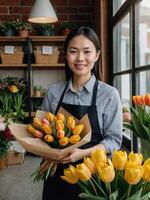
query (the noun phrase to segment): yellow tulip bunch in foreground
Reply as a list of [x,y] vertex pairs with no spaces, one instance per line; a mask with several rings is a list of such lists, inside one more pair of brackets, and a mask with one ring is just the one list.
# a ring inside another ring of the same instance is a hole
[[75,166],[70,165],[70,167],[64,170],[64,174],[61,178],[71,184],[78,184],[83,192],[79,196],[84,199],[91,200],[146,200],[150,199],[150,158],[143,163],[143,158],[142,154],[135,153],[131,152],[128,156],[125,151],[114,151],[112,159],[108,159],[104,151],[99,149],[92,152],[91,157],[85,158],[84,159],[83,163],[79,164]]
[[[77,124],[73,116],[70,115],[66,117],[63,113],[58,113],[57,116],[54,115],[50,112],[46,112],[46,117],[41,119],[35,118],[33,119],[33,123],[27,126],[27,130],[28,132],[36,137],[41,139],[49,145],[50,147],[58,149],[63,149],[71,145],[73,145],[79,142],[82,138],[81,134],[84,128],[84,125],[80,123],[81,124]],[[50,174],[51,176],[55,173],[57,165],[56,163],[50,160],[43,160],[43,162],[40,166],[32,175],[34,178],[34,182],[47,179]]]

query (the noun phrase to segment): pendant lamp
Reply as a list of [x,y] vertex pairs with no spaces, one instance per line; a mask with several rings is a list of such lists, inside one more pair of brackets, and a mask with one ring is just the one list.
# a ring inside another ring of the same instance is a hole
[[35,0],[35,1],[32,8],[29,16],[28,21],[34,23],[53,23],[58,21],[58,19],[55,12],[53,7],[50,1],[48,0]]

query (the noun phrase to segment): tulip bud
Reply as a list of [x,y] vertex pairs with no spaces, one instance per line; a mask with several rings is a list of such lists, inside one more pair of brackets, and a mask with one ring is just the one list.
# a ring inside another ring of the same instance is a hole
[[61,139],[62,138],[66,135],[65,134],[64,130],[61,130],[57,131],[57,138]]
[[92,175],[89,169],[86,165],[85,163],[81,163],[83,164],[78,164],[76,167],[78,176],[81,181],[86,181],[90,179]]
[[84,127],[84,125],[82,124],[78,124],[80,125],[76,125],[73,129],[73,131],[72,129],[73,134],[78,134],[78,135],[83,131]]
[[42,124],[42,130],[43,130],[45,134],[52,134],[52,130],[50,126],[46,124]]
[[132,185],[136,185],[141,179],[143,172],[143,170],[141,166],[139,165],[132,164],[134,165],[130,165],[130,167],[126,167],[125,171],[124,178],[128,184]]
[[145,105],[150,106],[150,94],[146,94],[146,96],[145,94],[143,98],[144,98]]
[[108,159],[107,161],[102,167],[98,166],[97,169],[98,173],[100,177],[103,182],[108,183],[113,181],[115,177],[115,173],[113,165],[111,161],[111,160]]
[[68,116],[67,121],[67,127],[72,130],[75,126],[75,121],[73,117],[74,116]]
[[54,137],[51,135],[46,135],[45,134],[44,139],[47,143],[48,141],[49,143],[54,141]]
[[41,125],[41,120],[37,119],[38,118],[33,118],[33,126],[38,129],[41,129],[42,123]]
[[27,128],[27,129],[30,133],[34,134],[36,130],[32,125],[28,125]]
[[105,162],[106,164],[107,158],[105,151],[102,149],[97,149],[93,151],[91,155],[91,158],[93,162],[94,162],[96,166],[103,166],[104,164]]
[[76,168],[74,166],[70,165],[69,168],[65,169],[64,170],[64,176],[61,176],[61,178],[71,184],[74,184],[78,182],[79,178],[78,177]]
[[66,146],[69,142],[69,138],[68,137],[64,137],[59,140],[59,144],[62,146]]
[[134,162],[140,165],[142,164],[143,160],[143,155],[139,153],[133,153],[133,151],[129,153],[128,158],[129,161]]
[[64,129],[64,125],[63,121],[59,120],[57,121],[56,122],[56,129],[59,130],[63,130]]
[[43,138],[43,133],[41,131],[37,130],[36,130],[34,134],[35,137],[39,138]]
[[43,119],[41,120],[42,124],[46,124],[49,125],[49,121],[47,119]]
[[84,162],[91,172],[92,174],[96,173],[97,170],[96,167],[95,163],[91,160],[93,159],[87,157],[86,159],[84,156]]
[[123,121],[126,122],[130,122],[131,120],[131,113],[129,112],[124,112],[123,115]]
[[16,85],[10,85],[12,86],[8,86],[8,89],[13,93],[17,93],[19,90]]
[[69,142],[72,144],[75,144],[80,141],[81,137],[78,135],[73,135],[69,138]]
[[125,167],[125,165],[127,161],[127,153],[124,151],[114,151],[112,158],[112,162],[114,167],[118,170],[123,170]]
[[46,118],[49,122],[53,122],[55,117],[51,112],[47,112],[46,114]]
[[58,119],[56,120],[60,120],[64,122],[65,121],[65,117],[64,114],[60,113],[58,113],[56,118]]
[[149,182],[150,182],[150,164],[146,164],[148,165],[144,165],[142,166],[143,172],[142,177],[144,181]]
[[137,105],[135,106],[139,105],[143,105],[144,103],[143,96],[139,95],[135,96],[132,97],[134,105]]

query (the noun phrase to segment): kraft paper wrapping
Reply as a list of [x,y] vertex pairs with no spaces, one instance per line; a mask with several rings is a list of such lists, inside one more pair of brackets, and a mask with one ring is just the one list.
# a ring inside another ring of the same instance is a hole
[[[31,134],[26,130],[26,129],[28,125],[15,123],[9,125],[9,127],[12,133],[15,137],[16,139],[27,152],[30,152],[37,155],[41,157],[45,157],[53,160],[58,160],[62,158],[72,151],[72,150],[85,144],[91,141],[91,128],[89,120],[87,113],[81,120],[77,120],[75,117],[76,123],[76,124],[81,123],[85,124],[84,125],[84,129],[81,134],[82,139],[77,143],[63,149],[58,149],[52,148],[46,143],[41,139],[33,137],[35,136]],[[36,117],[40,119],[45,118],[45,116],[46,112],[37,110],[39,111],[36,112]],[[59,111],[60,112],[64,114],[65,116],[72,115],[62,108],[60,108]]]

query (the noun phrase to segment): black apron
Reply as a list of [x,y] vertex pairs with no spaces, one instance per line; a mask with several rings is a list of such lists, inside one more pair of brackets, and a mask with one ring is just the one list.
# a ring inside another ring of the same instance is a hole
[[[95,81],[94,87],[93,90],[93,94],[92,101],[90,106],[85,106],[69,104],[66,104],[62,102],[66,90],[68,86],[68,83],[66,86],[62,94],[57,107],[55,115],[58,111],[60,107],[62,107],[79,120],[87,113],[89,118],[92,130],[92,134],[91,141],[88,143],[80,147],[82,149],[91,147],[97,144],[102,140],[102,136],[101,136],[97,113],[96,105],[96,101],[98,85],[98,81]],[[77,184],[70,184],[60,178],[61,175],[63,175],[63,171],[66,167],[67,169],[69,165],[68,163],[66,164],[58,164],[57,169],[53,177],[49,177],[44,183],[43,193],[43,197],[42,200],[52,200],[54,199],[59,200],[63,198],[63,199],[68,200],[79,200],[81,199],[77,196],[82,192],[81,190]],[[70,164],[75,165],[82,162],[82,159],[78,161]]]

